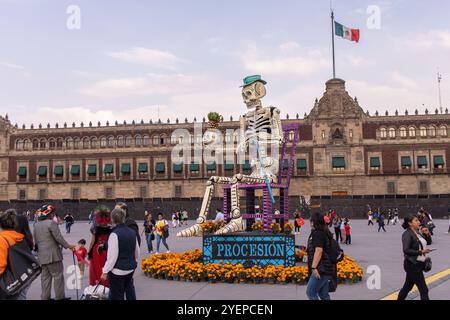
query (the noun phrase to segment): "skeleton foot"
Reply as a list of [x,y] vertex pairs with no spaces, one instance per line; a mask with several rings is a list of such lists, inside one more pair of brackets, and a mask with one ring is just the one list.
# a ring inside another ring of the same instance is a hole
[[222,235],[237,232],[243,231],[244,229],[243,221],[242,217],[240,217],[230,221],[230,223],[225,226],[217,231],[215,234],[218,235]]
[[195,237],[201,235],[201,228],[199,224],[196,224],[194,225],[179,232],[178,232],[176,236],[179,237]]

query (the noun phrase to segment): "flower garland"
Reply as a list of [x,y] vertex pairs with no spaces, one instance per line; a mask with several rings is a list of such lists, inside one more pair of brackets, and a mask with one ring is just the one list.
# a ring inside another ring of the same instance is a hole
[[[192,281],[198,282],[202,281],[234,283],[271,283],[286,284],[290,283],[299,284],[306,284],[308,276],[308,270],[306,266],[296,266],[292,267],[276,266],[270,266],[264,267],[254,266],[250,268],[246,268],[241,264],[213,264],[203,265],[202,258],[202,252],[198,249],[182,253],[173,253],[154,255],[147,259],[143,259],[141,265],[141,269],[146,276],[152,277],[158,279]],[[361,267],[356,264],[356,261],[346,256],[343,261],[338,264],[338,279],[339,283],[358,282],[362,280],[363,271]]]

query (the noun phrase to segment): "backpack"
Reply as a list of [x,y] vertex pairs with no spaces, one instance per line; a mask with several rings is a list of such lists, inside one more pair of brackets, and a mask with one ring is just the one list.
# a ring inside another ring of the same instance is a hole
[[0,295],[3,295],[7,297],[13,297],[17,295],[25,288],[31,285],[31,284],[41,273],[41,267],[38,261],[32,253],[27,244],[26,241],[19,242],[12,246],[10,246],[8,241],[3,236],[3,239],[9,244],[8,251],[7,266],[4,273],[0,277]]

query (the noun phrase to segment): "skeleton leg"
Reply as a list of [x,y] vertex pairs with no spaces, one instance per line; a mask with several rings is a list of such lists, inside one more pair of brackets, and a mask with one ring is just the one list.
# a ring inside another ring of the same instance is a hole
[[211,177],[207,184],[199,216],[196,221],[196,224],[192,226],[177,233],[177,237],[192,237],[200,235],[201,231],[201,224],[206,222],[208,211],[210,206],[211,200],[214,194],[215,184],[226,184],[231,182],[231,178],[225,177]]
[[220,229],[214,234],[221,235],[236,232],[243,231],[244,229],[243,220],[241,216],[240,210],[239,191],[239,183],[256,184],[263,183],[266,181],[263,179],[239,174],[234,176],[231,182],[231,221],[227,225]]

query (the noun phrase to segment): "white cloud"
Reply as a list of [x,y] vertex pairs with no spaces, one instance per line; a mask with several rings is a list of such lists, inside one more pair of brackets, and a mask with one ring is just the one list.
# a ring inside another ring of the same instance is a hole
[[179,64],[183,62],[183,60],[179,58],[174,54],[168,51],[138,47],[135,47],[130,49],[122,51],[108,53],[108,55],[112,57],[129,63],[133,63],[138,64],[171,70],[175,70]]
[[85,95],[99,98],[108,99],[130,96],[141,96],[164,95],[181,93],[188,91],[199,82],[202,81],[201,77],[196,77],[179,74],[168,75],[156,74],[147,74],[147,76],[131,78],[112,78],[99,81],[88,87],[81,89],[80,92]]
[[15,64],[6,62],[0,62],[0,66],[11,69],[20,70],[25,70],[25,67],[20,65]]
[[281,52],[288,53],[293,51],[299,48],[300,46],[297,42],[293,41],[289,41],[285,43],[284,43],[279,46],[281,51]]
[[417,87],[418,86],[415,80],[409,77],[399,73],[400,72],[396,71],[391,73],[392,80],[397,83],[403,87],[412,89]]
[[404,41],[401,41],[401,45],[417,50],[428,50],[435,49],[439,48],[450,49],[450,31],[446,30],[431,30],[427,32],[412,35]]

